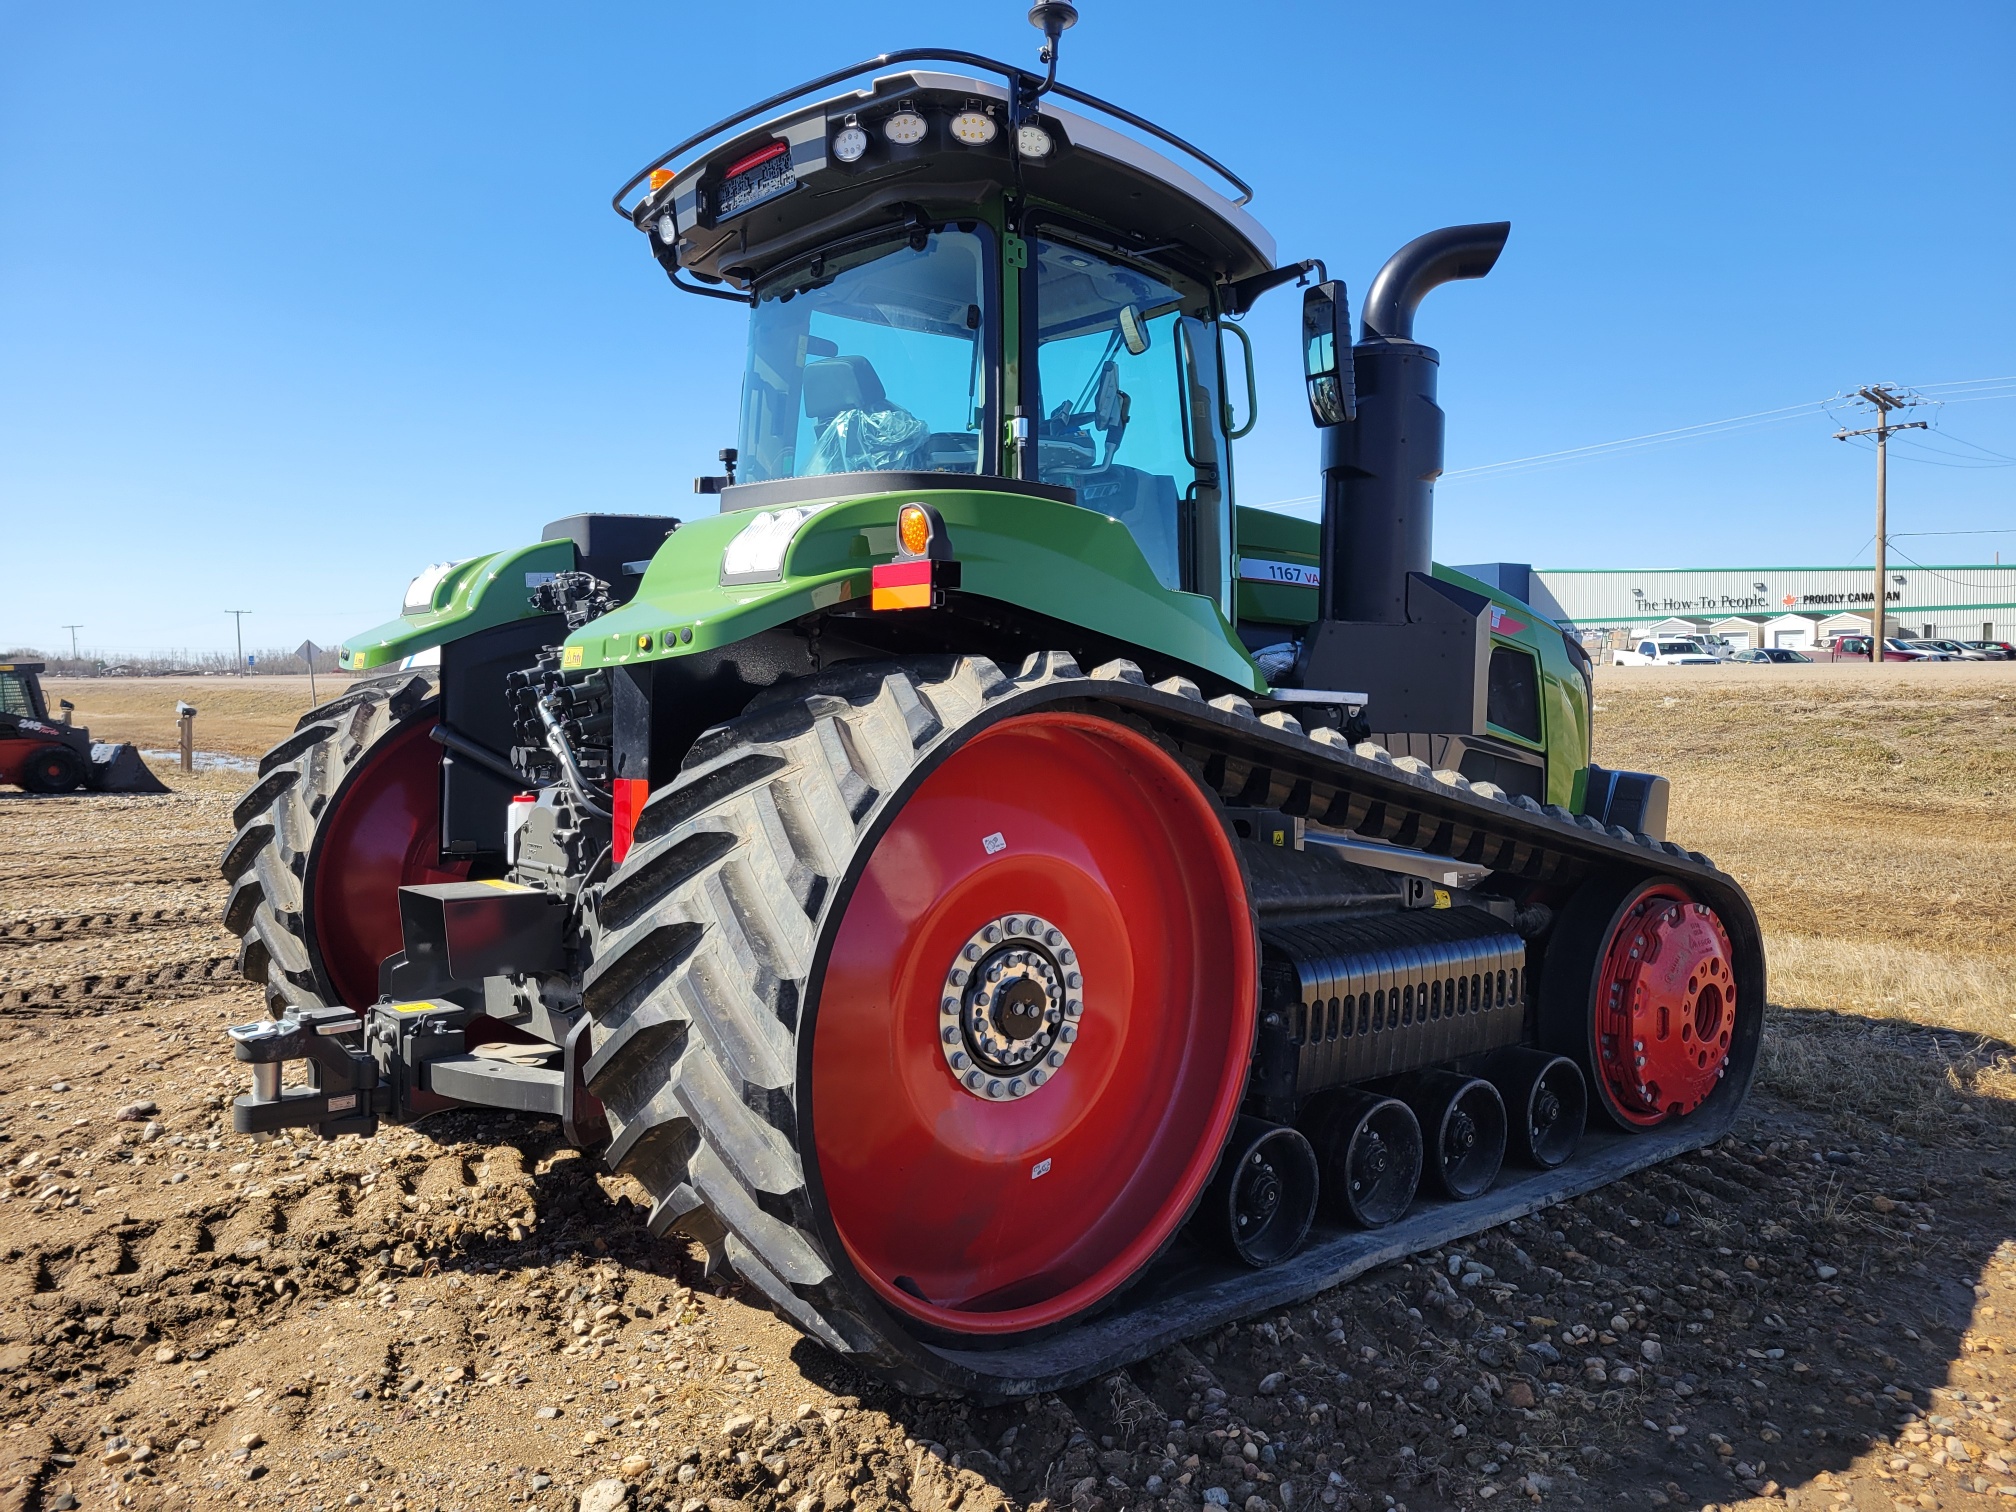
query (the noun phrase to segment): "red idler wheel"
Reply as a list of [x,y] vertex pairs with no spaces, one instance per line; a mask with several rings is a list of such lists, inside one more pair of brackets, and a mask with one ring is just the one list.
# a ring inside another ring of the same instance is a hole
[[807,1091],[812,1182],[847,1260],[886,1306],[944,1336],[1005,1336],[1060,1324],[1113,1295],[1161,1249],[1195,1205],[1228,1138],[1251,1058],[1257,991],[1256,942],[1241,870],[1216,807],[1176,759],[1137,731],[1081,713],[1045,712],[1009,718],[977,734],[926,778],[881,837],[846,905],[817,996]]
[[1729,935],[1713,911],[1675,883],[1657,883],[1637,893],[1617,919],[1598,970],[1594,1005],[1593,1052],[1601,1098],[1611,1116],[1634,1127],[1649,1127],[1695,1110],[1714,1090],[1729,1060],[1737,1010],[1737,990]]
[[440,864],[440,748],[430,739],[437,720],[429,715],[393,730],[369,749],[338,791],[318,830],[305,881],[310,947],[339,1002],[359,1010],[379,1000],[379,964],[404,946],[397,899],[400,886],[466,880],[469,863]]

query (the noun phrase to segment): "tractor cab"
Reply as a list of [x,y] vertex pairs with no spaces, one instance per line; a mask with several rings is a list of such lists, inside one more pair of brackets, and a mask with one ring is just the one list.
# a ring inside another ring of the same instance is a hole
[[[1231,477],[1223,316],[1236,310],[1238,284],[1273,269],[1273,240],[1244,208],[1247,186],[1198,149],[1118,108],[1013,67],[969,56],[914,53],[888,62],[954,61],[975,72],[889,71],[865,87],[744,124],[795,95],[780,96],[677,147],[618,194],[617,206],[650,236],[655,257],[682,290],[747,302],[751,313],[734,468],[715,487],[724,511],[970,480],[994,492],[1060,496],[1124,524],[1162,587],[1211,597],[1231,616]],[[1091,113],[1061,109],[1060,93]]]

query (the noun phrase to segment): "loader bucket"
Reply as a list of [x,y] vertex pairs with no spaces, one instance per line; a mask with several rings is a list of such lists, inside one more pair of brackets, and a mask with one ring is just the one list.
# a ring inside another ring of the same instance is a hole
[[94,791],[129,793],[166,793],[170,791],[155,775],[142,759],[137,748],[131,743],[92,743],[88,785]]

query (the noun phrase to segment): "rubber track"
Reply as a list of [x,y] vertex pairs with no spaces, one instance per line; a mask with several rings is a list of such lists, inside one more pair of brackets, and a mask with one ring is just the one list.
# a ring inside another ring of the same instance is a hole
[[268,1013],[277,1018],[289,1010],[327,1006],[327,986],[315,969],[306,942],[302,892],[319,820],[337,791],[368,750],[408,720],[431,710],[437,691],[436,673],[416,668],[352,685],[345,693],[303,715],[292,734],[262,757],[255,782],[233,811],[235,834],[220,864],[231,889],[224,913],[224,925],[241,939],[236,965],[243,978],[264,985]]
[[1754,916],[1739,886],[1698,854],[1462,778],[1269,712],[1231,695],[1210,701],[1185,677],[1148,687],[1134,663],[1113,661],[1087,675],[1063,653],[1031,657],[1014,679],[981,657],[843,666],[790,687],[702,736],[675,780],[645,805],[630,856],[592,904],[595,948],[583,995],[595,1022],[589,1084],[611,1114],[610,1161],[653,1193],[652,1232],[677,1228],[702,1242],[806,1333],[914,1391],[959,1390],[998,1396],[1055,1388],[1113,1368],[1196,1329],[1320,1288],[1395,1253],[1511,1215],[1659,1159],[1718,1135],[1746,1087],[1726,1082],[1712,1113],[1654,1139],[1594,1141],[1599,1159],[1507,1187],[1502,1201],[1432,1211],[1380,1233],[1378,1245],[1314,1246],[1275,1270],[1204,1285],[1132,1306],[1023,1350],[1019,1356],[928,1349],[887,1318],[855,1277],[835,1269],[798,1150],[796,1078],[810,1056],[795,1029],[850,886],[886,823],[937,762],[986,724],[1037,707],[1069,706],[1141,724],[1163,737],[1228,804],[1260,805],[1533,881],[1570,884],[1600,867],[1682,878],[1754,939]]

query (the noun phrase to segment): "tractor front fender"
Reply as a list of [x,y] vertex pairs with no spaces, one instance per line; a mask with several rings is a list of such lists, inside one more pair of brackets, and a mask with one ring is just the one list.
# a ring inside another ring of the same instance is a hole
[[539,616],[532,602],[533,591],[558,573],[576,570],[576,546],[570,539],[556,539],[469,559],[416,577],[400,616],[346,640],[339,653],[339,666],[348,673],[362,673],[396,664],[407,658],[500,625]]

